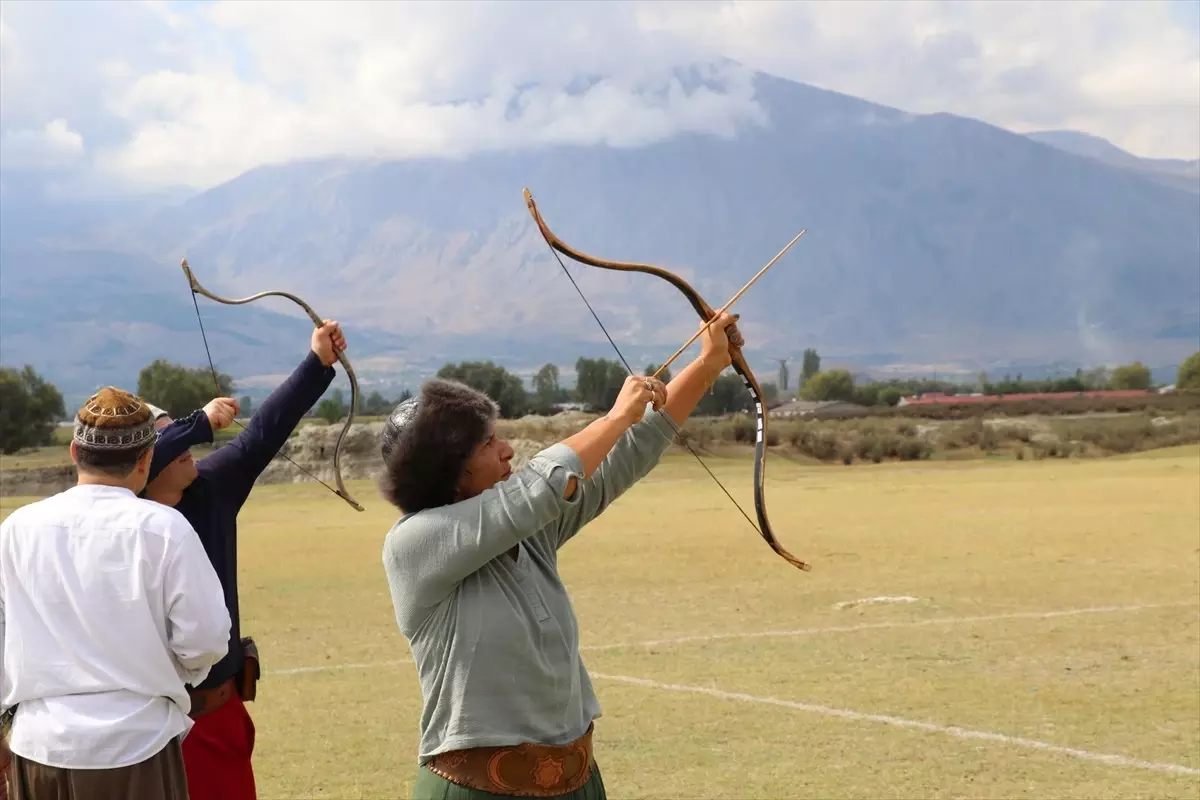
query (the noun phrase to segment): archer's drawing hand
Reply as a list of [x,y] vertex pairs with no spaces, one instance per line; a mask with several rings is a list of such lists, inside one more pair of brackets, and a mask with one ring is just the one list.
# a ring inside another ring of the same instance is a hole
[[736,326],[736,321],[740,315],[732,315],[727,312],[722,312],[707,328],[700,338],[701,344],[701,357],[704,362],[724,369],[732,363],[730,348],[740,348],[744,345],[744,341]]
[[239,410],[237,401],[229,397],[217,397],[204,406],[203,410],[209,420],[210,426],[214,431],[226,428],[233,422]]
[[646,376],[629,375],[625,380],[621,390],[611,410],[607,416],[613,419],[620,419],[631,425],[641,421],[648,403],[657,411],[666,401],[666,387],[660,380]]
[[338,322],[324,319],[324,324],[320,327],[314,329],[311,341],[311,348],[324,366],[329,367],[336,361],[339,354],[346,350],[346,340]]

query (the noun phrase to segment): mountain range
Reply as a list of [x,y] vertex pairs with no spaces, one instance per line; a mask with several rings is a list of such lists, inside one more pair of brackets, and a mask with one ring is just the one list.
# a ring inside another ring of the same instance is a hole
[[[948,113],[919,115],[758,73],[754,91],[767,119],[726,136],[685,134],[643,147],[563,146],[444,159],[385,161],[333,159],[261,167],[205,192],[66,206],[45,200],[21,175],[0,174],[0,359],[6,365],[29,363],[75,398],[106,382],[134,386],[139,368],[157,357],[207,367],[197,307],[215,364],[253,395],[270,387],[303,355],[311,325],[294,305],[277,297],[234,308],[190,296],[179,262],[185,257],[204,288],[228,298],[274,289],[292,292],[346,326],[351,358],[364,391],[410,386],[448,360],[491,358],[527,374],[545,362],[557,363],[567,377],[577,356],[616,357],[533,223],[521,196],[528,186],[549,226],[567,243],[598,258],[658,264],[684,277],[717,308],[802,228],[807,234],[737,303],[750,362],[764,379],[808,346],[857,371],[938,373],[1069,368],[1138,359],[1153,365],[1172,365],[1200,346],[1200,170],[1197,163],[1140,159],[1086,134],[1062,130],[1023,135]],[[634,369],[663,360],[694,332],[698,320],[679,292],[658,278],[584,266],[562,259]]]

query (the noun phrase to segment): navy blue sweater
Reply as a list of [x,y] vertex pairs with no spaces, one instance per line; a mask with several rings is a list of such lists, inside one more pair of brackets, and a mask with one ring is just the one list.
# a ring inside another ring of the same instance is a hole
[[[294,371],[257,409],[246,428],[227,444],[197,462],[198,476],[185,491],[175,507],[195,529],[220,580],[232,623],[228,653],[211,670],[207,678],[196,689],[214,688],[237,674],[243,662],[240,627],[237,579],[237,515],[259,476],[279,451],[304,415],[319,399],[333,381],[335,369],[322,365],[316,354],[310,350],[306,358]],[[175,421],[162,430],[155,446],[147,484],[172,461],[192,446],[213,441],[213,432],[207,417],[201,409]]]

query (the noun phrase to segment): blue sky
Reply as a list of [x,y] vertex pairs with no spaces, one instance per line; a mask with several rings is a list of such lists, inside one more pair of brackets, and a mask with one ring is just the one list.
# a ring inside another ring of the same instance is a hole
[[1200,0],[1172,0],[1172,10],[1178,17],[1183,25],[1187,27],[1200,39]]
[[[447,3],[327,2],[61,2],[6,0],[0,12],[0,168],[43,170],[60,178],[145,187],[214,185],[261,164],[312,156],[341,155],[403,158],[567,142],[635,146],[686,131],[724,131],[762,119],[747,76],[757,69],[919,113],[949,111],[1019,131],[1066,127],[1099,135],[1140,156],[1200,158],[1200,0],[951,2],[937,1],[763,2],[756,0]],[[692,92],[677,84],[676,69],[698,65],[709,69],[708,90]],[[587,93],[573,90],[581,76],[598,76]],[[523,113],[511,115],[512,100],[520,94]]]

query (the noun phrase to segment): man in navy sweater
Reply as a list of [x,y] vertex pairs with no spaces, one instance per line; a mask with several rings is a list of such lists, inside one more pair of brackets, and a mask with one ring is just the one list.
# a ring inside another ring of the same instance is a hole
[[194,800],[247,800],[257,797],[251,761],[255,730],[243,701],[253,700],[258,661],[254,644],[241,636],[237,581],[237,517],[255,482],[289,438],[296,426],[331,384],[336,373],[332,366],[347,344],[338,324],[328,320],[311,335],[311,351],[293,373],[261,404],[246,427],[236,438],[198,462],[193,461],[189,447],[213,441],[213,431],[230,425],[238,408],[232,398],[219,398],[176,422],[163,412],[155,422],[160,431],[143,497],[175,508],[191,523],[220,579],[232,624],[227,656],[212,667],[206,680],[190,689],[194,725],[182,745],[190,797]]

